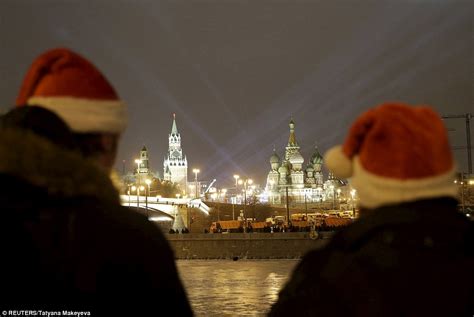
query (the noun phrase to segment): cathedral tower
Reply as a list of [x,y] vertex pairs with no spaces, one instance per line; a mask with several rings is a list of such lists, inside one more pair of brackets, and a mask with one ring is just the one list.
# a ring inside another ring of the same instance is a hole
[[182,191],[186,190],[187,180],[187,167],[188,169],[187,158],[183,154],[181,146],[181,137],[178,131],[176,121],[175,114],[173,114],[173,120],[171,132],[169,135],[169,146],[167,156],[164,161],[164,174],[165,180],[169,180],[172,182],[179,184],[180,188]]

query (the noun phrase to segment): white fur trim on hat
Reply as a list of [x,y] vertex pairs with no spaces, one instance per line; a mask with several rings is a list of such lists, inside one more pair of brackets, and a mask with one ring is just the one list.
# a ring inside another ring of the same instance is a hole
[[126,105],[119,100],[97,100],[72,97],[36,97],[29,98],[27,104],[40,106],[54,112],[66,122],[74,132],[83,133],[120,133],[125,130],[127,123]]
[[343,153],[342,146],[338,145],[339,146],[335,146],[327,151],[324,156],[324,161],[329,170],[338,178],[347,178],[351,177],[353,173],[353,167],[352,169],[353,162]]
[[456,167],[445,173],[440,175],[418,179],[399,180],[391,178],[379,176],[369,172],[360,164],[358,156],[354,157],[354,172],[351,181],[353,186],[357,191],[360,201],[361,206],[371,209],[386,205],[408,202],[422,199],[426,199],[445,196],[458,198],[458,190],[454,183]]

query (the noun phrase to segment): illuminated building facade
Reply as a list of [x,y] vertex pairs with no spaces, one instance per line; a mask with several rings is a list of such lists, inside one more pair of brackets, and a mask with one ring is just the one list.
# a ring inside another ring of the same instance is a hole
[[171,132],[169,135],[169,146],[168,151],[163,163],[164,171],[164,180],[170,181],[178,184],[182,190],[186,190],[187,181],[188,165],[186,156],[183,153],[181,146],[181,137],[178,131],[176,121],[175,114],[173,114],[173,120]]
[[266,193],[269,202],[276,203],[284,202],[286,198],[286,192],[288,189],[288,195],[293,202],[317,202],[325,200],[325,186],[322,171],[323,159],[317,148],[311,157],[307,166],[303,169],[304,159],[300,152],[300,147],[296,139],[295,130],[295,124],[292,119],[289,124],[290,132],[288,141],[282,161],[275,150],[270,158],[270,163],[271,169],[267,176]]

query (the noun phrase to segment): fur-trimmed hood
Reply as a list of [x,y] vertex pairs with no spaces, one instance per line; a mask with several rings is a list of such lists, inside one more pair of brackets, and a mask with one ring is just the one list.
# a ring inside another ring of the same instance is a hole
[[52,196],[59,196],[67,198],[80,197],[94,197],[111,202],[119,203],[119,196],[110,179],[103,170],[94,161],[84,158],[79,152],[63,149],[46,139],[26,130],[6,128],[0,131],[0,173],[16,177],[33,186],[44,189]]

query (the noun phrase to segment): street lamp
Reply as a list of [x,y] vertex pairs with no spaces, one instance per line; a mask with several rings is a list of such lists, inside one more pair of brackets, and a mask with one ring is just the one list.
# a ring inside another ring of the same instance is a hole
[[198,176],[197,176],[200,171],[199,169],[193,169],[193,173],[195,174],[195,196],[196,198],[200,197],[198,195],[198,189],[197,182]]
[[244,219],[246,219],[246,213],[247,195],[247,189],[249,184],[250,186],[253,182],[253,180],[251,179],[239,179],[238,182],[238,184],[243,185],[244,189],[244,210],[243,208]]
[[148,201],[147,203],[148,198],[147,198],[150,194],[150,187],[151,181],[150,179],[146,179],[145,182],[147,184],[148,188],[148,192],[144,193],[146,194],[146,209],[148,212]]
[[291,221],[290,217],[289,204],[289,197],[288,188],[288,184],[287,184],[283,186],[285,186],[286,204],[287,220],[287,224],[289,228]]
[[[145,187],[141,185],[142,186],[137,187],[138,198],[139,196],[140,198],[140,192],[144,192],[145,191]],[[137,210],[139,209],[138,202],[139,202],[139,198],[137,201]]]
[[135,163],[137,164],[137,176],[139,175],[140,169],[140,165],[142,162],[143,161],[139,159],[135,159]]
[[139,211],[139,201],[140,191],[143,191],[144,189],[144,187],[142,186],[132,186],[132,191],[135,191],[136,189],[137,197],[137,211]]
[[354,219],[355,217],[355,206],[354,202],[356,191],[357,190],[353,189],[350,192],[351,196],[352,208],[353,214]]
[[176,202],[176,206],[174,207],[175,209],[175,225],[176,229],[174,230],[179,230],[179,228],[177,228],[177,222],[179,211],[179,200],[181,195],[182,194],[178,193],[175,195],[178,201]]
[[140,164],[143,162],[139,159],[135,159],[135,163],[137,164],[137,212],[139,208],[139,200],[140,182],[140,174],[139,176],[140,168]]
[[[131,187],[131,191],[133,192],[137,190],[137,188],[135,185]],[[138,201],[137,203],[137,211],[138,209]]]
[[341,190],[339,187],[337,190],[337,197],[339,202],[339,206],[338,209],[340,209],[340,205],[341,199],[340,197],[341,197],[340,193],[341,195]]
[[[234,173],[233,177],[235,180],[235,197],[231,197],[232,205],[232,219],[235,220],[235,204],[237,199],[238,193],[237,195],[238,180],[240,177],[239,175],[235,174]],[[233,198],[235,199],[232,199]]]
[[331,189],[333,196],[333,211],[335,208],[335,189],[334,185],[330,185],[329,188]]
[[304,199],[305,209],[306,217],[308,216],[307,213],[308,215],[307,200],[307,192],[308,191],[304,190]]
[[[218,223],[220,221],[219,212],[219,200],[217,200],[217,219]],[[213,193],[212,195],[211,193],[211,197],[214,202],[216,202],[216,198],[218,198],[218,194],[217,193]]]
[[236,174],[233,175],[233,176],[235,180],[236,184],[235,186],[236,186],[237,189],[238,182],[238,178],[239,180],[240,176]]

